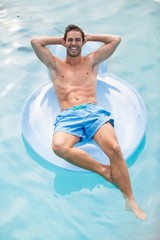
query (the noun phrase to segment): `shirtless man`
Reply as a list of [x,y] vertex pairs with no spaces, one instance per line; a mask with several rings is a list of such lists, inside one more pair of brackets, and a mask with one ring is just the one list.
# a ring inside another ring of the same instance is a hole
[[[133,211],[136,216],[143,220],[146,218],[146,214],[142,211],[136,202],[133,195],[129,175],[128,170],[119,145],[116,136],[114,129],[114,121],[111,117],[110,113],[105,110],[96,104],[96,83],[99,64],[109,58],[118,46],[121,40],[119,36],[106,34],[85,34],[78,26],[72,25],[67,26],[63,37],[36,37],[31,39],[31,44],[38,58],[48,67],[58,100],[60,105],[61,111],[56,120],[52,143],[52,148],[55,154],[69,162],[80,167],[94,172],[100,175],[108,181],[112,182],[119,188],[123,195],[125,200],[126,209]],[[84,151],[73,146],[83,137],[92,138],[101,148],[110,160],[110,166],[101,164],[91,157]],[[80,55],[83,45],[88,41],[94,41],[103,43],[103,45],[97,50],[85,56]],[[65,46],[66,50],[66,59],[62,61],[48,50],[47,45],[56,45],[58,44]]]

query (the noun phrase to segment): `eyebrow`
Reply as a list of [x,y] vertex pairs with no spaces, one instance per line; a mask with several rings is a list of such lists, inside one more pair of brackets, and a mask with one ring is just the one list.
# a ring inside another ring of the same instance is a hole
[[[75,40],[81,40],[81,38],[75,38]],[[69,37],[68,40],[73,40],[73,38]]]

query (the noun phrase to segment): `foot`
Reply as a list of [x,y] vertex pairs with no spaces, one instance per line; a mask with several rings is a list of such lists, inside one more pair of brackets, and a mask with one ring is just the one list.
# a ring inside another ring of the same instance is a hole
[[125,209],[129,211],[133,211],[136,217],[142,220],[146,220],[146,213],[140,209],[140,208],[137,203],[133,200],[125,199]]
[[113,182],[111,172],[111,167],[108,165],[103,165],[104,168],[102,176],[108,181],[111,182]]

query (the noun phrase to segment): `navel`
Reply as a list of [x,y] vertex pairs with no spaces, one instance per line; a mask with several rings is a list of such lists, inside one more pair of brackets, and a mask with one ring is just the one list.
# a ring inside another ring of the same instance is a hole
[[75,100],[78,101],[79,99],[78,95],[77,97],[77,92],[75,88]]

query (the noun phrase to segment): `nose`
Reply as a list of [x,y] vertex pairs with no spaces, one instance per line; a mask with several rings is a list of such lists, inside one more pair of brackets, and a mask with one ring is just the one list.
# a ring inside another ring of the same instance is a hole
[[72,45],[76,45],[76,40],[73,40],[72,43]]

